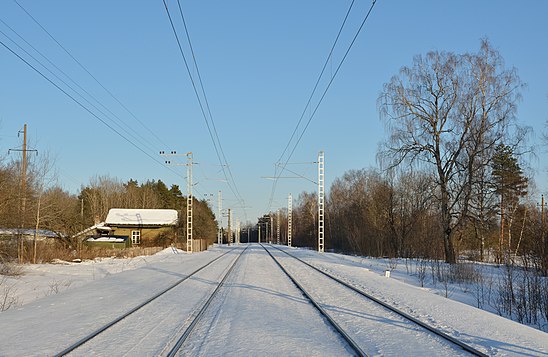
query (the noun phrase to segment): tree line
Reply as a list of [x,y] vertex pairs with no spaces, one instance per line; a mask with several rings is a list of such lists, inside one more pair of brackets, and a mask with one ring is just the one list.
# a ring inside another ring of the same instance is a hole
[[[48,231],[56,236],[56,245],[67,251],[74,250],[79,245],[74,235],[97,223],[104,221],[110,208],[176,209],[179,213],[179,223],[176,228],[179,242],[170,239],[164,244],[183,243],[186,238],[186,211],[187,199],[182,193],[178,185],[174,184],[169,187],[161,180],[151,180],[141,183],[131,179],[126,182],[107,176],[94,176],[87,185],[81,187],[77,194],[72,194],[60,187],[55,178],[54,167],[47,157],[30,159],[27,169],[25,183],[23,191],[21,160],[15,160],[10,162],[0,161],[0,237],[0,255],[3,261],[18,258],[20,262],[36,261],[36,255],[40,253],[36,243],[36,235],[40,235],[42,231]],[[206,201],[193,199],[193,237],[197,239],[206,239],[208,245],[213,243],[216,237],[217,225],[214,215]],[[33,242],[29,242],[28,235],[32,236],[36,232]],[[13,237],[13,232],[18,232],[17,243]]]
[[[445,259],[447,263],[455,263],[460,258],[508,263],[520,258],[521,262],[546,274],[548,270],[548,242],[543,210],[538,203],[540,197],[532,197],[528,192],[532,182],[522,168],[525,158],[527,129],[518,123],[516,111],[523,84],[514,68],[505,68],[503,59],[487,40],[483,40],[477,53],[458,54],[435,51],[415,57],[411,66],[405,66],[385,84],[378,100],[381,119],[386,125],[388,137],[382,144],[378,153],[379,168],[351,170],[334,180],[326,200],[326,248],[338,251],[373,256]],[[317,242],[317,198],[315,192],[303,192],[299,196],[294,209],[294,245],[316,246]]]

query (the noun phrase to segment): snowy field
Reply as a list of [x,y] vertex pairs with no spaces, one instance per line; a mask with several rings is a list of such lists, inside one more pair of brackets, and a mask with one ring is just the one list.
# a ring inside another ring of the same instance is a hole
[[24,265],[21,270],[21,275],[11,276],[6,276],[0,288],[0,297],[13,300],[12,307],[20,307],[35,300],[60,293],[109,276],[160,262],[170,258],[176,253],[183,253],[169,248],[154,255],[123,259],[117,258],[98,258],[94,260],[88,260],[78,263],[59,261],[49,264]]
[[[111,320],[122,311],[139,303],[177,279],[225,252],[229,248],[216,246],[205,252],[190,254],[168,249],[152,256],[123,259],[108,258],[78,263],[59,262],[55,264],[27,265],[20,276],[4,277],[0,289],[3,298],[13,300],[13,306],[0,314],[0,356],[53,355],[78,336]],[[496,315],[496,308],[478,298],[478,284],[460,282],[452,284],[437,280],[433,265],[424,265],[419,261],[373,259],[290,248],[286,250],[357,286],[380,299],[492,356],[548,356],[548,334],[538,329],[546,328],[545,324],[538,324],[537,329],[520,324]],[[199,336],[207,336],[208,343],[204,344],[203,339],[191,339],[188,353],[192,355],[262,355],[335,356],[349,353],[340,342],[321,328],[322,322],[312,313],[300,294],[295,292],[288,281],[257,245],[252,245],[235,272],[231,283],[217,303],[218,308],[211,311],[212,326],[200,330]],[[73,355],[157,355],[158,351],[154,345],[158,340],[171,338],[176,328],[160,329],[151,325],[150,316],[165,314],[160,317],[167,324],[176,324],[176,316],[192,313],[192,299],[203,299],[202,285],[212,286],[220,272],[212,271],[196,280],[183,299],[179,296],[163,301],[161,311],[144,312],[136,324],[128,322],[88,347]],[[403,342],[394,350],[383,350],[384,346],[372,351],[372,355],[415,355],[406,348],[409,343]],[[480,266],[495,285],[503,271],[494,266]],[[387,347],[394,348],[399,336],[384,336]],[[121,343],[129,334],[144,342],[138,344]],[[342,299],[332,290],[326,293],[335,301]],[[114,344],[105,337],[119,336]],[[453,355],[441,351],[430,355]],[[479,304],[490,312],[475,308]],[[386,270],[390,270],[390,277],[386,277]]]

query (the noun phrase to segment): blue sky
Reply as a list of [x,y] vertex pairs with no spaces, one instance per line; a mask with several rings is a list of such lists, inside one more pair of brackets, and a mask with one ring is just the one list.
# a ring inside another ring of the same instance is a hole
[[[274,175],[274,165],[284,149],[303,110],[351,1],[181,1],[217,132],[240,194],[245,201],[247,218],[251,221],[268,210],[272,181],[261,177]],[[507,67],[516,67],[521,78],[527,85],[518,108],[519,122],[534,129],[529,144],[538,145],[548,117],[548,21],[548,1],[398,1],[378,0],[369,19],[290,161],[297,163],[314,162],[320,149],[325,151],[327,187],[347,170],[375,167],[378,144],[387,136],[379,117],[376,101],[382,87],[402,66],[411,64],[413,56],[433,50],[442,50],[460,53],[478,51],[481,38],[488,38],[504,57]],[[143,150],[161,162],[158,150],[193,151],[195,162],[195,196],[201,197],[222,190],[225,208],[233,207],[239,219],[245,220],[244,214],[226,183],[203,117],[177,47],[162,1],[60,1],[18,0],[38,21],[148,128],[161,140],[156,138],[126,111],[48,37],[13,1],[4,0],[0,5],[0,30],[31,52],[27,45],[4,24],[9,26],[41,52],[123,121],[121,132]],[[0,152],[22,145],[16,133],[27,122],[31,147],[56,158],[60,184],[66,189],[75,193],[95,175],[108,175],[124,180],[158,179],[185,187],[185,167],[172,167],[181,174],[176,175],[127,142],[71,100],[4,48],[0,46]],[[326,73],[333,72],[372,2],[357,0]],[[317,189],[311,182],[301,179],[281,179],[277,186],[271,209],[285,207],[288,195]],[[530,165],[540,192],[548,192],[546,150],[540,149]],[[312,163],[290,168],[315,181],[317,169]],[[176,21],[180,23],[175,0],[167,2]],[[21,52],[10,40],[0,33],[1,41]],[[179,25],[181,41],[185,35]],[[191,56],[185,44],[185,55]],[[319,84],[323,91],[325,80]]]

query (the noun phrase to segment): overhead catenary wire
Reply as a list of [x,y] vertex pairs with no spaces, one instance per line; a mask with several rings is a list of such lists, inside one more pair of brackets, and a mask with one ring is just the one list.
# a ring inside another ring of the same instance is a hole
[[[245,203],[239,192],[229,164],[221,144],[216,128],[207,97],[197,62],[194,50],[186,22],[180,2],[180,0],[177,0],[179,11],[191,52],[198,79],[208,114],[211,122],[211,126],[217,142],[219,150],[222,156],[222,160],[218,156],[223,174],[227,182],[228,183],[232,182],[232,188],[229,183],[230,189],[237,198],[246,217]],[[230,178],[230,181],[225,172],[228,171]],[[215,142],[213,137],[211,141]],[[224,160],[224,164],[220,161]]]
[[[365,16],[343,56],[331,77],[328,83],[310,116],[306,124],[294,145],[290,153],[282,166],[280,171],[276,176],[281,176],[299,144],[327,93],[333,82],[340,70],[355,42],[361,32],[371,13],[375,5],[377,0],[373,0]],[[349,12],[353,5],[353,1],[337,37],[329,55],[311,96],[303,113],[304,114],[309,106],[310,101],[316,89],[318,83],[325,70],[327,63],[331,57],[335,45],[339,37]],[[274,180],[273,186],[269,203],[269,211],[271,207],[277,181],[277,180]],[[302,116],[294,132],[295,133],[301,121]],[[287,149],[287,145],[282,155],[283,156]],[[294,133],[291,137],[290,142],[294,136]]]
[[[217,157],[221,165],[223,165],[222,161],[220,157],[218,148],[216,143],[213,137],[210,125],[205,112],[201,99],[197,90],[195,82],[192,76],[188,62],[185,55],[177,32],[174,25],[172,17],[166,2],[163,0],[164,5],[170,24],[178,45],[178,47],[184,63],[197,99],[205,122],[211,139],[212,140]],[[230,183],[228,183],[228,184],[231,189]]]
[[[282,169],[279,175],[281,175],[286,166],[289,159],[286,161],[285,165],[281,166],[279,164],[282,160],[284,156],[291,144],[306,113],[306,112],[310,106],[310,104],[316,91],[327,66],[331,59],[335,48],[337,44],[341,34],[345,26],[351,11],[356,0],[353,0],[350,5],[348,9],[331,48],[309,97],[306,104],[296,125],[282,153],[276,162],[274,177],[278,175],[278,168],[281,167]],[[268,212],[272,207],[272,203],[276,188],[278,180],[274,180],[271,191],[271,195],[269,201],[269,205]]]
[[305,126],[293,148],[287,160],[288,161],[292,156],[296,148],[300,142],[313,118],[334,80],[347,57],[356,40],[367,20],[377,0],[373,0],[373,2],[370,8],[360,26],[353,39],[340,62],[332,76],[328,84],[313,111]]
[[244,215],[247,221],[247,215],[245,207],[246,207],[245,202],[240,193],[237,186],[231,169],[223,149],[215,124],[210,108],[209,104],[201,76],[192,44],[180,2],[180,0],[177,0],[179,10],[191,52],[194,64],[199,81],[202,92],[213,130],[216,139],[219,147],[220,152],[224,161],[224,165],[220,166],[227,182],[230,182],[226,174],[225,167],[230,177],[234,190],[231,189],[237,198],[241,207],[240,208],[244,211]]
[[333,52],[337,44],[341,34],[349,16],[355,2],[355,0],[353,0],[350,5],[343,20],[333,44],[327,57],[322,68],[311,93],[300,117],[295,128],[292,133],[289,140],[284,149],[277,162],[280,162],[285,154],[291,143],[303,119],[310,104],[327,66],[332,58]]
[[234,189],[236,192],[236,196],[241,202],[242,208],[245,206],[244,201],[241,196],[239,192],[225,154],[218,134],[210,107],[205,90],[202,79],[197,62],[194,50],[186,22],[180,2],[180,0],[177,0],[179,11],[191,52],[198,79],[202,92],[211,123],[216,140],[225,165],[223,165],[221,167],[223,171],[225,177],[228,181],[225,171],[225,166],[226,166],[228,172],[233,184]]
[[[166,0],[162,0],[165,9],[183,61],[190,80],[204,120],[218,159],[229,188],[235,196],[240,204],[245,216],[247,216],[245,208],[244,202],[238,190],[231,170],[225,155],[216,131],[214,137],[212,127],[214,123],[204,87],[201,78],[192,46],[188,30],[180,4],[178,0],[179,9],[191,51],[194,63],[198,76],[199,81],[204,99],[203,103],[191,70],[176,29],[168,6]],[[205,110],[209,113],[209,120]],[[230,173],[227,175],[226,170]],[[227,167],[225,172],[225,166]]]

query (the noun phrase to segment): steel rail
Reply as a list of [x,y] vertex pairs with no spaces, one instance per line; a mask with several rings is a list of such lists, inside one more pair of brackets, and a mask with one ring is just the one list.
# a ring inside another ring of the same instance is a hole
[[309,263],[278,247],[272,246],[274,248],[301,262],[306,265],[315,270],[361,295],[406,319],[409,320],[423,328],[444,339],[458,346],[464,350],[476,356],[484,357],[488,357],[488,355],[457,339],[429,325],[406,313],[384,302],[348,283],[328,273]]
[[263,244],[260,244],[286,275],[293,283],[311,303],[320,313],[334,328],[343,338],[353,350],[357,356],[364,357],[368,356],[360,347],[342,328],[311,296],[293,277],[282,265]]
[[56,357],[64,356],[76,349],[111,327],[137,311],[182,283],[183,282],[229,253],[237,248],[233,248],[217,257],[211,261],[184,277],[174,283],[135,307],[98,329],[69,346],[60,352],[54,355]]
[[233,270],[237,263],[249,246],[246,246],[239,255],[234,261],[222,279],[208,299],[204,304],[198,313],[190,324],[167,355],[168,357],[172,357],[176,355],[184,343],[190,335],[202,317],[214,298],[220,290],[227,278]]

